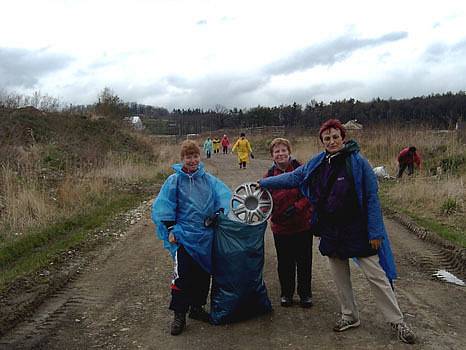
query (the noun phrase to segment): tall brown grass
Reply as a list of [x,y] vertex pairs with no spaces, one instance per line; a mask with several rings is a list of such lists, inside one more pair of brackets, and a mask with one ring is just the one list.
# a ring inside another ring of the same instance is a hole
[[47,198],[45,192],[41,189],[39,183],[32,178],[19,179],[16,173],[5,166],[0,167],[1,189],[1,197],[2,206],[0,224],[10,230],[12,234],[21,235],[25,228],[34,225],[47,223],[51,218],[53,210],[53,206]]
[[139,155],[118,155],[110,153],[98,164],[75,167],[69,166],[64,173],[43,168],[40,159],[41,145],[33,145],[27,148],[21,148],[21,156],[15,164],[3,164],[0,170],[0,242],[9,239],[27,232],[34,228],[41,227],[64,218],[69,217],[90,206],[95,199],[104,196],[122,184],[139,182],[155,179],[159,172],[168,172],[170,163],[178,161],[178,146],[162,142],[157,142],[147,136],[141,135],[140,141],[149,143],[155,156],[150,159],[158,159],[154,161],[143,160]]

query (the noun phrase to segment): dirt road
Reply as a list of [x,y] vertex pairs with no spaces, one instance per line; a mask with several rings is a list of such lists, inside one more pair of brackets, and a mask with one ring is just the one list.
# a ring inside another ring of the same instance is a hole
[[[431,247],[391,220],[386,220],[399,270],[399,279],[396,284],[396,290],[402,310],[418,336],[418,344],[411,346],[400,343],[391,333],[374,304],[368,284],[360,271],[352,265],[353,286],[361,312],[361,327],[342,333],[333,333],[332,327],[338,315],[339,308],[327,261],[317,251],[317,240],[314,241],[313,292],[315,306],[310,309],[303,309],[297,306],[283,308],[279,306],[279,286],[277,277],[275,252],[270,231],[266,236],[265,279],[274,308],[271,314],[237,324],[222,326],[212,326],[188,319],[187,329],[182,335],[174,337],[169,334],[169,325],[173,316],[167,308],[169,300],[169,285],[172,267],[171,259],[155,236],[149,213],[149,204],[141,221],[131,226],[125,236],[114,244],[103,248],[72,282],[42,305],[34,316],[24,322],[0,339],[1,349],[154,349],[414,349],[466,349],[466,328],[463,321],[466,308],[466,288],[432,280],[418,262]],[[208,170],[221,178],[232,188],[245,181],[254,181],[262,175],[270,164],[268,160],[254,160],[248,169],[239,170],[233,155],[219,155],[206,162]]]

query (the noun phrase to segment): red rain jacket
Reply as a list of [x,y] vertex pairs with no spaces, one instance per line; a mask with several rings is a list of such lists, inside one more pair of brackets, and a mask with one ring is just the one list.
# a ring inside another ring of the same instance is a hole
[[415,163],[419,169],[421,162],[421,158],[416,151],[412,157],[409,154],[409,147],[406,147],[399,153],[398,158],[397,158],[399,163],[407,164],[411,164]]
[[[278,189],[268,190],[271,192],[273,200],[273,208],[271,218],[271,227],[273,233],[283,235],[303,232],[310,230],[310,221],[312,214],[312,207],[308,199],[301,194],[299,188],[295,188],[291,189]],[[284,173],[275,163],[263,177],[275,176]],[[293,159],[288,166],[285,172],[290,172],[301,165],[298,161]],[[290,210],[294,213],[288,216],[284,214],[291,207],[295,208]]]

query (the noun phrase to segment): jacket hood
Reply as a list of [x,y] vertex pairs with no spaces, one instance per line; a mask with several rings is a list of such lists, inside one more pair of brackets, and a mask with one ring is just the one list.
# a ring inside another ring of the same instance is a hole
[[172,169],[174,169],[177,174],[182,176],[193,177],[201,176],[205,174],[205,170],[204,163],[200,162],[198,168],[194,173],[190,174],[185,173],[182,169],[183,168],[183,164],[181,163],[177,163],[173,165],[172,164]]
[[345,143],[343,151],[345,153],[358,153],[360,150],[360,148],[358,144],[355,140],[350,139]]
[[339,151],[335,153],[330,153],[326,151],[325,152],[325,159],[327,159],[330,163],[330,161],[334,161],[338,159],[343,159],[350,155],[354,153],[354,154],[359,153],[360,149],[359,146],[356,141],[352,140],[348,140],[348,141],[344,143],[344,147]]

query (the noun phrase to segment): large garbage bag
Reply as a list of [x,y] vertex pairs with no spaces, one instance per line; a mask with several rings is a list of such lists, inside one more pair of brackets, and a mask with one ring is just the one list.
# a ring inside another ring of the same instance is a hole
[[264,238],[267,222],[257,225],[250,225],[230,219],[221,213],[216,222],[213,255],[213,280],[211,294],[211,324],[224,324],[239,321],[272,311],[272,306],[267,294],[267,290],[263,278],[264,254]]

